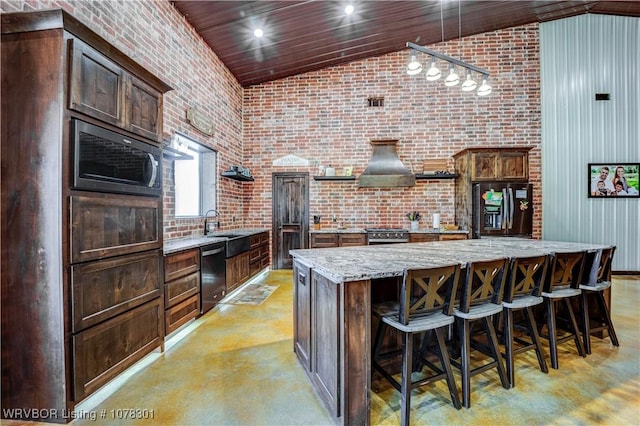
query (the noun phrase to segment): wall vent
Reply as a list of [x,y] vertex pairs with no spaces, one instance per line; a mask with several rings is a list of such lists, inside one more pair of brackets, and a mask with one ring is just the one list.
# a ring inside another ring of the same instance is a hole
[[384,97],[371,97],[369,98],[368,99],[368,107],[384,107]]

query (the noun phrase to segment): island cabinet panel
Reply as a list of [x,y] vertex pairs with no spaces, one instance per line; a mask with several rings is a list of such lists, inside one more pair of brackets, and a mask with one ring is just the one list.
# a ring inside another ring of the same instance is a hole
[[338,236],[338,247],[351,246],[359,246],[366,245],[367,241],[366,234],[362,233],[339,233]]
[[163,336],[162,310],[161,299],[159,298],[73,336],[74,372],[74,400],[80,400],[93,392],[157,347],[161,345]]
[[72,230],[71,247],[72,262],[80,262],[131,253],[146,250],[161,248],[162,244],[161,211],[161,198],[105,195],[97,196],[71,196],[71,226]]
[[76,39],[69,40],[70,47],[69,52],[71,59],[69,93],[69,108],[96,118],[113,125],[123,127],[124,111],[124,100],[125,90],[124,71],[117,65],[84,43]]
[[161,263],[162,256],[160,250],[147,252],[77,265],[71,267],[73,331],[74,333],[101,322],[160,296],[160,286],[162,274]]
[[311,303],[311,286],[310,269],[302,263],[294,260],[293,268],[294,286],[294,350],[299,360],[308,373],[312,371],[311,358],[311,314],[312,310]]
[[311,345],[312,351],[311,363],[312,367],[311,376],[316,388],[331,414],[337,417],[341,415],[340,408],[340,375],[341,369],[339,353],[340,331],[339,327],[340,307],[339,286],[315,272],[312,275],[312,314]]

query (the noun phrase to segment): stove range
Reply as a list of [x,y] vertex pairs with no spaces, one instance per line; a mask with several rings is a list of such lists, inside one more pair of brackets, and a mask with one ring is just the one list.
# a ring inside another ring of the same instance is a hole
[[402,228],[366,228],[367,238],[369,245],[378,244],[401,243],[405,243],[409,241],[409,230]]

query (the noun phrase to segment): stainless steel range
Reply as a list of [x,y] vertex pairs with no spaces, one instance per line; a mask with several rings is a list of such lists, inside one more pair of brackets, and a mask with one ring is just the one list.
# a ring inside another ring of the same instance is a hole
[[409,232],[407,229],[399,228],[367,228],[365,230],[367,234],[368,245],[380,244],[401,243],[405,243],[409,241]]

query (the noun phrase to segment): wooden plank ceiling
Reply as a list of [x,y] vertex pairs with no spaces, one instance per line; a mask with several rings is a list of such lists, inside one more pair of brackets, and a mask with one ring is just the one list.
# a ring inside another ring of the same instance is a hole
[[[543,22],[588,13],[634,16],[640,16],[640,1],[486,1],[456,0],[430,1],[353,0],[354,12],[348,16],[343,11],[348,1],[307,0],[303,1],[171,1],[176,8],[194,28],[244,87],[352,61],[405,49],[408,41],[424,45],[496,30],[536,22]],[[254,29],[259,27],[265,32],[260,40],[253,35]]]

